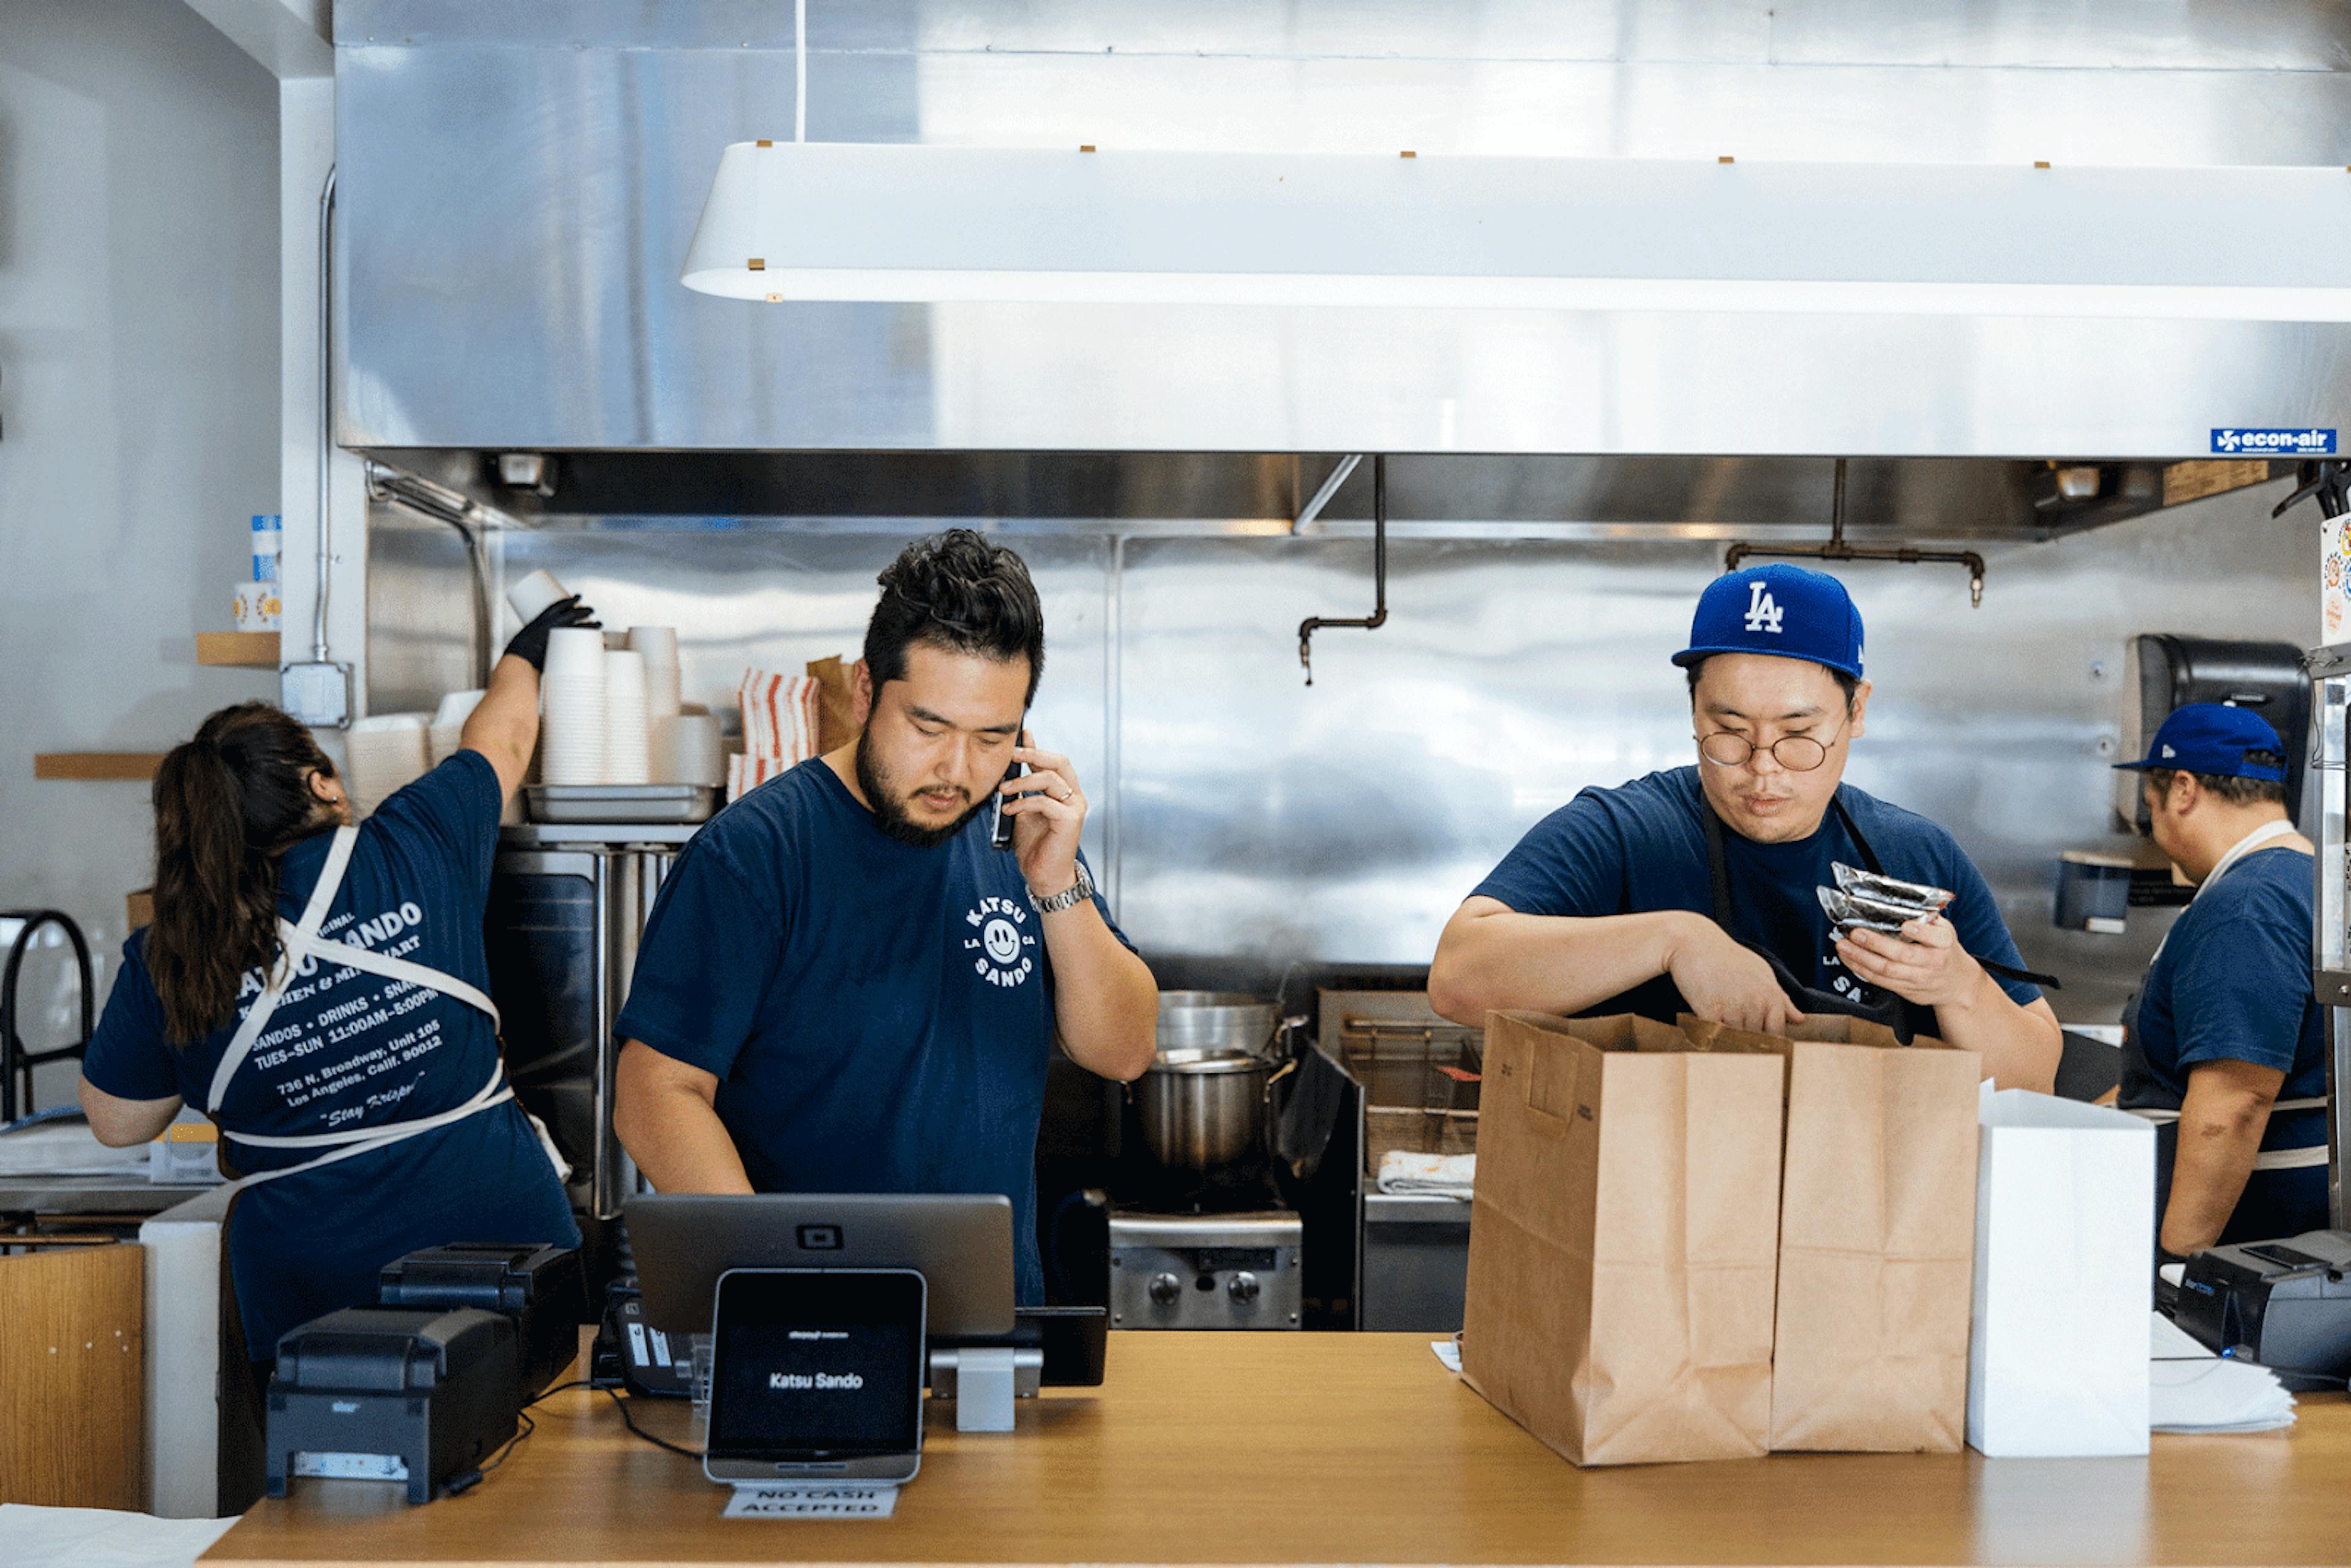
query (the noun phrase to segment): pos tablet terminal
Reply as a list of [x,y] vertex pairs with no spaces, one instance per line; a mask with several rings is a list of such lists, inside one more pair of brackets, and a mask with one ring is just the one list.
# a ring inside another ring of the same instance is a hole
[[692,1381],[674,1373],[687,1338],[707,1333],[718,1278],[736,1269],[913,1270],[926,1281],[928,1377],[934,1396],[955,1401],[958,1430],[1010,1430],[1016,1397],[1033,1396],[1047,1382],[1096,1385],[1102,1381],[1105,1315],[1101,1308],[1016,1309],[1011,1204],[1001,1195],[849,1194],[644,1195],[627,1203],[624,1220],[639,1287],[629,1343],[643,1342],[683,1393]]
[[917,1473],[922,1445],[925,1292],[923,1275],[909,1270],[737,1270],[727,1271],[717,1281],[712,1329],[711,1398],[704,1468],[710,1479],[731,1483],[818,1479],[904,1482]]

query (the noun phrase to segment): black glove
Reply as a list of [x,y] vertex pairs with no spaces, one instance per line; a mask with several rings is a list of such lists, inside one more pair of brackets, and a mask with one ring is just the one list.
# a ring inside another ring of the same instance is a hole
[[537,670],[543,671],[551,631],[559,628],[600,628],[594,611],[581,603],[577,594],[559,600],[542,612],[517,634],[505,650],[507,654],[524,659]]

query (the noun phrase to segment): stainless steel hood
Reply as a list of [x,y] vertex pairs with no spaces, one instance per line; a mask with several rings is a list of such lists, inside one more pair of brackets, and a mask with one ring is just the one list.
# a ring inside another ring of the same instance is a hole
[[[2207,455],[2215,426],[2351,423],[2351,328],[2280,323],[1531,311],[1007,305],[750,305],[687,292],[677,273],[723,145],[790,131],[795,104],[790,7],[746,0],[343,0],[337,5],[340,441],[369,451],[1238,454],[1239,515],[1277,515],[1262,454],[1406,453],[2163,459]],[[1422,6],[1225,0],[1175,8],[1141,0],[818,0],[810,17],[808,133],[823,140],[1763,159],[2351,165],[2351,90],[2341,5],[2247,3],[2213,13],[2105,0],[2062,7],[2001,0],[1944,16],[1907,5],[1479,1]],[[1416,517],[1456,519],[1594,511],[1532,469],[1411,504]],[[1690,471],[1675,522],[1731,507],[1770,523],[1789,486],[1768,482],[1708,507],[1708,473]],[[684,472],[647,461],[615,497]],[[1037,506],[979,490],[970,515]]]
[[[957,520],[1007,532],[1217,535],[1351,534],[1369,528],[1369,467],[1344,480],[1301,522],[1344,460],[1335,455],[1120,453],[595,451],[557,453],[529,465],[530,482],[507,483],[496,453],[460,449],[370,449],[370,457],[425,483],[426,504],[487,526],[677,529],[768,527],[912,532]],[[1390,526],[1406,538],[1819,539],[1830,523],[1836,464],[1823,458],[1409,454],[1388,462]],[[2293,465],[2255,462],[2059,464],[1982,458],[1878,458],[1850,462],[1844,518],[1857,544],[1875,535],[1908,538],[2047,540],[2287,473]]]

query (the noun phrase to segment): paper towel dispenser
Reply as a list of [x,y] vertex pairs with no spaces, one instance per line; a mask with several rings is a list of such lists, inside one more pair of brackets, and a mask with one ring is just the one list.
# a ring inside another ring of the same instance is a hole
[[[2122,743],[2118,760],[2143,757],[2147,740],[2172,712],[2189,703],[2222,703],[2252,709],[2268,721],[2284,742],[2288,810],[2298,810],[2308,751],[2310,684],[2302,665],[2302,651],[2292,643],[2216,639],[2173,633],[2146,633],[2132,639],[2126,651]],[[2115,774],[2116,815],[2132,830],[2144,836],[2150,827],[2137,772]]]

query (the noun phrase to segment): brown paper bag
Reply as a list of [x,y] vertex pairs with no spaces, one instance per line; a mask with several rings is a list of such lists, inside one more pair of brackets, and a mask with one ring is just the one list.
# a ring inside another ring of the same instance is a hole
[[1789,1068],[1771,1444],[1774,1450],[1957,1451],[1963,1444],[1975,1228],[1980,1056],[1921,1035],[1906,1050],[1882,1027],[1852,1019],[1818,1018],[1793,1028],[1785,1041],[1687,1019],[1684,1026],[1701,1045],[1785,1051]]
[[1462,1354],[1464,1379],[1497,1406],[1576,1465],[1750,1458],[1767,1450],[1783,1063],[1771,1049],[1700,1053],[1683,1031],[1629,1016],[1574,1020],[1527,1013],[1495,1013],[1488,1019]]
[[806,662],[805,674],[819,683],[817,746],[820,754],[830,752],[855,738],[860,729],[854,719],[854,662],[844,662],[839,655]]

